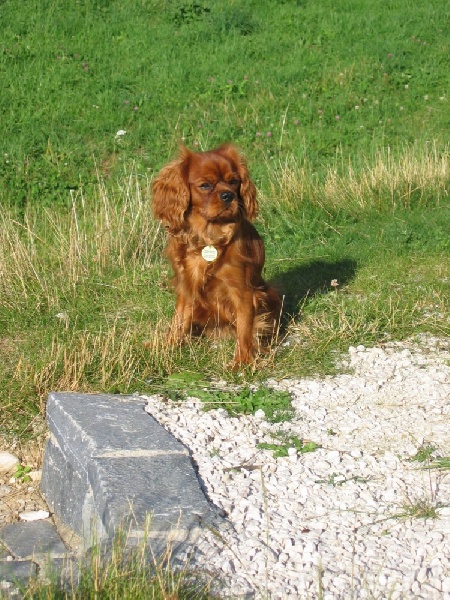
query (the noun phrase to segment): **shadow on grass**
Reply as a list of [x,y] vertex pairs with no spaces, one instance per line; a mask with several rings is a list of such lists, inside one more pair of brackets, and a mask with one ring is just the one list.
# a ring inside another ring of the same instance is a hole
[[353,279],[357,268],[357,261],[350,259],[343,259],[338,261],[333,261],[315,260],[310,263],[298,266],[294,268],[276,275],[271,282],[284,298],[284,314],[286,319],[290,317],[296,317],[303,302],[308,298],[312,298],[318,295],[329,293],[334,291],[333,283],[335,279],[339,287],[341,287]]

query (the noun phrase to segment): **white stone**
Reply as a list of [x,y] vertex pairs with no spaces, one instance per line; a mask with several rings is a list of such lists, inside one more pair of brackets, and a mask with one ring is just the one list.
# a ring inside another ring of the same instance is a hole
[[42,474],[42,470],[34,470],[36,471],[31,471],[28,473],[27,474],[31,481],[37,482],[41,480]]
[[[199,562],[224,575],[234,590],[242,578],[251,582],[251,592],[275,598],[282,592],[286,598],[313,597],[317,589],[317,569],[324,568],[324,597],[342,597],[350,591],[356,597],[367,597],[367,590],[375,590],[379,597],[434,597],[432,590],[442,590],[443,595],[450,593],[446,558],[450,553],[450,509],[442,507],[437,520],[394,518],[396,513],[401,514],[405,504],[434,495],[433,502],[447,504],[450,496],[450,478],[443,477],[437,482],[437,472],[420,470],[420,465],[408,460],[423,444],[434,443],[444,457],[450,454],[447,423],[450,415],[447,384],[450,354],[431,350],[426,355],[399,342],[382,348],[354,347],[343,360],[355,372],[321,379],[270,381],[271,387],[291,391],[296,414],[291,423],[273,425],[262,419],[262,413],[232,419],[221,409],[205,413],[196,399],[176,405],[164,404],[158,396],[151,398],[152,413],[190,449],[212,501],[227,511],[234,530],[221,538],[205,532],[205,540],[199,540]],[[259,441],[273,442],[276,431],[323,444],[322,450],[303,455],[292,449],[288,458],[274,458],[272,452],[257,450]],[[255,465],[255,470],[247,470],[244,465]]]
[[417,573],[416,578],[419,583],[424,583],[426,580],[427,582],[428,576],[427,569],[425,568],[421,568]]
[[421,592],[421,586],[419,582],[415,580],[411,586],[411,591],[418,596]]
[[1,580],[0,583],[0,589],[5,590],[9,590],[12,586],[13,588],[13,583],[5,580]]
[[48,511],[42,510],[39,510],[35,511],[26,511],[19,513],[19,518],[25,521],[31,521],[42,520],[46,519],[50,516]]
[[3,484],[1,484],[0,487],[0,498],[3,496],[5,496],[11,493],[12,489],[11,487]]
[[5,451],[0,451],[0,471],[5,473],[13,469],[20,464],[20,460],[14,455],[10,453]]

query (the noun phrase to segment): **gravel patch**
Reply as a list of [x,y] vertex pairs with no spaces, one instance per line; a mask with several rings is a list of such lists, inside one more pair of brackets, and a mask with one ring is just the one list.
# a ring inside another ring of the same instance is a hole
[[[321,379],[293,379],[267,382],[273,389],[290,391],[296,416],[288,423],[268,424],[260,410],[256,415],[231,417],[222,409],[205,412],[200,401],[190,397],[181,404],[165,400],[160,396],[148,396],[147,411],[190,449],[208,498],[226,513],[233,527],[228,531],[207,531],[199,541],[192,563],[211,572],[232,597],[284,599],[289,598],[450,598],[450,471],[423,468],[425,464],[410,459],[422,448],[433,447],[435,456],[450,457],[450,353],[446,341],[423,337],[418,344],[412,342],[389,344],[376,348],[352,347],[342,362],[346,373]],[[273,442],[272,434],[280,430],[321,445],[320,449],[308,454],[301,454],[291,447],[288,457],[274,458],[272,451],[257,449],[259,442]]]

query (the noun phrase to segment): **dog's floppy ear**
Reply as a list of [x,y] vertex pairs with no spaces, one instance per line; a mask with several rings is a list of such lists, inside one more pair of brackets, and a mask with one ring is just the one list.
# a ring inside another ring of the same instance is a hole
[[253,182],[250,178],[245,158],[241,155],[238,152],[234,146],[230,144],[225,144],[218,149],[221,153],[230,159],[237,165],[239,176],[241,180],[240,195],[243,202],[247,218],[251,221],[255,219],[258,213],[258,203],[256,197],[256,188]]
[[168,226],[170,230],[179,230],[182,226],[185,214],[189,207],[190,199],[190,191],[187,177],[191,153],[187,148],[181,146],[179,157],[164,167],[160,171],[152,183],[153,211],[155,216]]

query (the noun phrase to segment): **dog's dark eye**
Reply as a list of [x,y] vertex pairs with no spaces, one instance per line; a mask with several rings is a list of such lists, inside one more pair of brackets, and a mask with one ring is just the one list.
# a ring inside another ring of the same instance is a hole
[[240,183],[239,180],[234,178],[233,180],[232,178],[229,182],[230,185],[236,185]]
[[202,183],[199,187],[204,190],[208,190],[212,189],[212,185],[210,183],[204,182],[206,183]]

